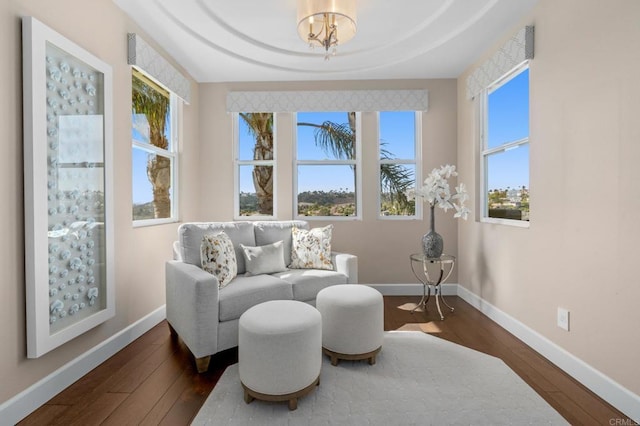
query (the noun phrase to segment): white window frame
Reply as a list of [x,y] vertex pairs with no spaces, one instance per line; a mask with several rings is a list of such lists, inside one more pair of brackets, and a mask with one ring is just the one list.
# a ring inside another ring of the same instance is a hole
[[[234,220],[275,220],[277,216],[277,147],[277,114],[273,113],[273,160],[240,160],[239,149],[240,151],[240,136],[239,127],[241,118],[239,112],[233,112],[232,117],[233,152],[234,164]],[[272,215],[262,215],[244,216],[240,215],[240,166],[272,166],[273,170],[273,211]]]
[[377,121],[377,156],[378,160],[377,175],[378,188],[377,191],[377,211],[378,219],[383,220],[422,220],[423,209],[422,208],[422,202],[416,198],[415,207],[415,214],[411,216],[401,215],[390,215],[388,216],[382,215],[380,210],[382,198],[380,183],[381,176],[380,169],[382,164],[403,164],[414,165],[415,169],[414,179],[415,177],[414,188],[418,187],[422,181],[421,175],[422,153],[422,113],[419,111],[414,111],[415,116],[414,123],[414,159],[393,159],[387,160],[381,159],[380,150],[381,152],[380,135],[380,113],[385,111],[380,111],[376,113]]
[[[165,86],[159,83],[145,72],[135,67],[135,70],[170,93],[170,119],[171,123],[170,144],[171,150],[165,150],[157,147],[149,143],[145,143],[137,141],[132,138],[132,155],[134,148],[140,149],[152,154],[161,155],[170,158],[171,164],[171,216],[167,218],[149,219],[136,220],[132,218],[133,228],[179,222],[179,199],[178,195],[179,157],[179,143],[183,119],[182,115],[183,111],[183,103],[177,95]],[[133,79],[134,73],[132,68],[132,77]]]
[[522,146],[529,145],[530,141],[530,136],[517,140],[506,142],[496,147],[488,148],[488,121],[489,117],[488,104],[488,98],[490,93],[496,90],[529,68],[529,61],[525,61],[514,68],[486,87],[479,96],[480,138],[480,180],[480,204],[481,208],[478,210],[480,214],[480,222],[505,225],[526,228],[530,228],[530,221],[500,218],[493,218],[488,216],[488,160],[491,155],[517,148]]
[[[298,113],[294,113],[293,122],[293,204],[292,206],[294,218],[299,220],[312,221],[347,221],[362,220],[362,164],[361,139],[362,137],[361,112],[356,112],[356,158],[352,160],[329,159],[325,160],[298,160],[297,153],[297,133]],[[355,175],[356,215],[352,216],[304,216],[298,215],[298,166],[304,166],[306,165],[351,165],[355,166]],[[343,112],[341,111],[331,111],[334,112]]]

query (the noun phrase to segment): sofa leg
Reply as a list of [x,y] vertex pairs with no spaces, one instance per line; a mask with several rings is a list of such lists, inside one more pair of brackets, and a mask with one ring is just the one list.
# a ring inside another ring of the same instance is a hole
[[178,338],[178,334],[175,329],[170,325],[172,324],[167,323],[170,332],[170,336],[172,340],[176,340]]
[[207,356],[199,358],[195,358],[196,365],[198,373],[204,373],[204,372],[208,371],[209,365],[211,358],[211,356]]

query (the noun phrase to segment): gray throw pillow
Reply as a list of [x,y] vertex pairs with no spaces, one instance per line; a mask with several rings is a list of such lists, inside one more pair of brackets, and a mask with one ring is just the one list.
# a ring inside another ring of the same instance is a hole
[[271,244],[260,246],[247,246],[240,244],[244,257],[247,274],[251,275],[268,274],[285,271],[287,269],[284,260],[283,241],[278,241]]

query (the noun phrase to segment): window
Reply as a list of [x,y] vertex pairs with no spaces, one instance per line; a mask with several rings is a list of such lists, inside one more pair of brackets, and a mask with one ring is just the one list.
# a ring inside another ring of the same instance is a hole
[[257,216],[265,216],[272,217],[274,213],[275,147],[274,132],[274,113],[239,113],[234,115],[234,122],[236,146],[235,166],[236,170],[236,187],[235,210],[236,217]]
[[416,205],[414,200],[408,201],[404,191],[416,186],[418,150],[421,145],[420,140],[421,131],[419,129],[420,114],[413,111],[393,111],[378,113],[379,133],[379,215],[383,218],[416,218]]
[[359,138],[360,114],[355,112],[302,112],[297,114],[294,198],[295,217],[314,218],[360,217],[359,175],[360,171]]
[[140,72],[134,69],[132,79],[132,148],[133,220],[135,226],[172,222],[177,220],[177,206],[175,194],[176,182],[177,122],[178,101],[176,96],[153,81]]
[[527,63],[488,87],[485,92],[483,106],[483,114],[482,161],[481,168],[483,175],[482,184],[483,204],[482,217],[484,221],[515,224],[528,224],[530,211],[529,200],[529,69]]

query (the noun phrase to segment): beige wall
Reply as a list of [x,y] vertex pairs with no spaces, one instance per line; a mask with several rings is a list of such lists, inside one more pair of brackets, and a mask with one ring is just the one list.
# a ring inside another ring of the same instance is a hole
[[[5,59],[0,64],[0,137],[3,141],[3,154],[0,158],[0,197],[4,202],[1,217],[6,226],[0,244],[0,264],[3,307],[0,311],[0,337],[4,345],[0,355],[0,404],[164,304],[164,263],[171,255],[171,242],[175,239],[177,224],[133,229],[131,219],[130,69],[126,62],[126,32],[144,33],[109,0],[92,1],[90,8],[82,1],[15,0],[0,3],[0,51]],[[31,15],[112,65],[114,76],[115,234],[116,317],[35,360],[26,359],[23,196],[21,40],[20,16]],[[423,138],[424,173],[441,164],[456,162],[456,80],[424,80],[420,81],[364,82],[217,84],[192,85],[192,104],[184,107],[180,168],[180,207],[182,220],[231,220],[233,216],[231,117],[225,111],[225,98],[227,90],[366,89],[385,89],[427,88],[430,96],[430,110],[423,115]],[[408,254],[419,250],[420,237],[427,229],[427,221],[381,221],[377,219],[376,199],[375,116],[367,112],[363,115],[364,214],[362,221],[336,222],[335,248],[360,255],[360,281],[375,283],[397,283],[416,282],[408,268]],[[279,119],[279,138],[278,217],[283,220],[291,217],[291,141],[292,115],[280,114]],[[438,214],[437,229],[444,236],[446,250],[456,254],[457,228],[451,215]]]
[[[528,24],[535,24],[535,58],[530,64],[530,159],[531,221],[529,230],[470,221],[459,225],[459,283],[635,393],[640,395],[640,370],[636,365],[640,349],[640,331],[638,316],[639,287],[637,260],[640,225],[636,216],[640,206],[640,125],[640,87],[638,76],[640,65],[640,3],[636,0],[617,0],[612,2],[575,0],[567,1],[541,0],[530,17],[513,30]],[[458,81],[458,162],[461,167],[461,179],[477,189],[473,103],[465,98],[465,83],[469,70]],[[570,309],[571,331],[567,333],[556,326],[557,307]]]
[[[1,217],[5,225],[0,245],[0,270],[3,301],[0,313],[0,403],[6,400],[164,304],[164,261],[169,258],[177,224],[134,229],[131,225],[130,69],[126,62],[126,32],[142,32],[109,0],[92,1],[90,9],[83,1],[12,0],[0,3],[0,136],[3,144],[0,168]],[[531,64],[531,228],[525,229],[479,223],[473,220],[458,223],[438,210],[437,229],[444,235],[446,251],[459,255],[459,273],[456,281],[636,393],[640,393],[640,370],[636,368],[640,337],[636,309],[640,294],[634,259],[640,228],[634,214],[640,207],[640,127],[636,124],[640,115],[639,50],[630,47],[640,45],[640,3],[636,0],[541,1],[529,18],[521,23],[536,25],[536,57]],[[22,163],[22,127],[20,20],[21,15],[33,15],[113,66],[116,181],[115,219],[116,317],[36,360],[26,359]],[[224,111],[227,90],[429,89],[430,109],[423,116],[423,174],[443,163],[458,163],[462,180],[473,190],[477,186],[473,104],[464,98],[466,73],[458,81],[436,80],[289,83],[192,84],[193,102],[184,108],[184,132],[182,140],[180,207],[183,220],[231,220],[233,216],[231,117]],[[423,221],[378,221],[376,197],[375,119],[372,113],[363,113],[363,221],[335,222],[334,248],[359,255],[361,283],[399,283],[416,282],[408,268],[408,254],[419,250],[419,239],[426,230],[428,214]],[[278,114],[278,219],[291,218],[292,115]],[[558,305],[571,310],[571,332],[565,332],[554,326]]]
[[[232,115],[225,112],[226,93],[231,90],[298,90],[427,89],[429,93],[429,111],[423,114],[423,176],[433,168],[445,163],[456,164],[456,80],[442,80],[321,82],[291,83],[258,83],[200,84],[200,132],[202,141],[201,162],[201,207],[199,220],[233,220],[233,181]],[[362,113],[363,216],[359,221],[333,221],[334,229],[332,246],[335,250],[356,254],[359,258],[359,281],[365,283],[402,283],[417,282],[409,268],[409,254],[420,251],[421,236],[428,230],[428,210],[421,221],[394,221],[377,219],[377,126],[375,113]],[[277,219],[290,219],[292,215],[292,176],[293,114],[280,112],[277,117]],[[452,213],[439,210],[436,217],[436,228],[445,238],[445,250],[455,255],[457,251],[457,227]],[[322,226],[328,222],[313,221],[311,226]],[[449,281],[455,282],[455,274]]]
[[[110,0],[86,1],[11,0],[0,2],[0,92],[0,138],[3,150],[0,160],[0,193],[3,236],[0,240],[0,287],[2,291],[2,308],[0,312],[0,404],[93,347],[164,304],[164,260],[171,258],[171,242],[176,236],[176,224],[134,229],[131,224],[131,71],[126,62],[126,32],[141,32]],[[37,359],[26,359],[23,193],[21,39],[20,16],[31,15],[113,66],[114,92],[115,224],[115,261],[116,317]],[[197,123],[198,95],[196,85],[192,84],[193,102],[184,108],[183,152],[181,177],[192,184],[181,189],[181,209],[184,217],[194,216],[198,207],[197,197],[197,160],[198,156]]]

